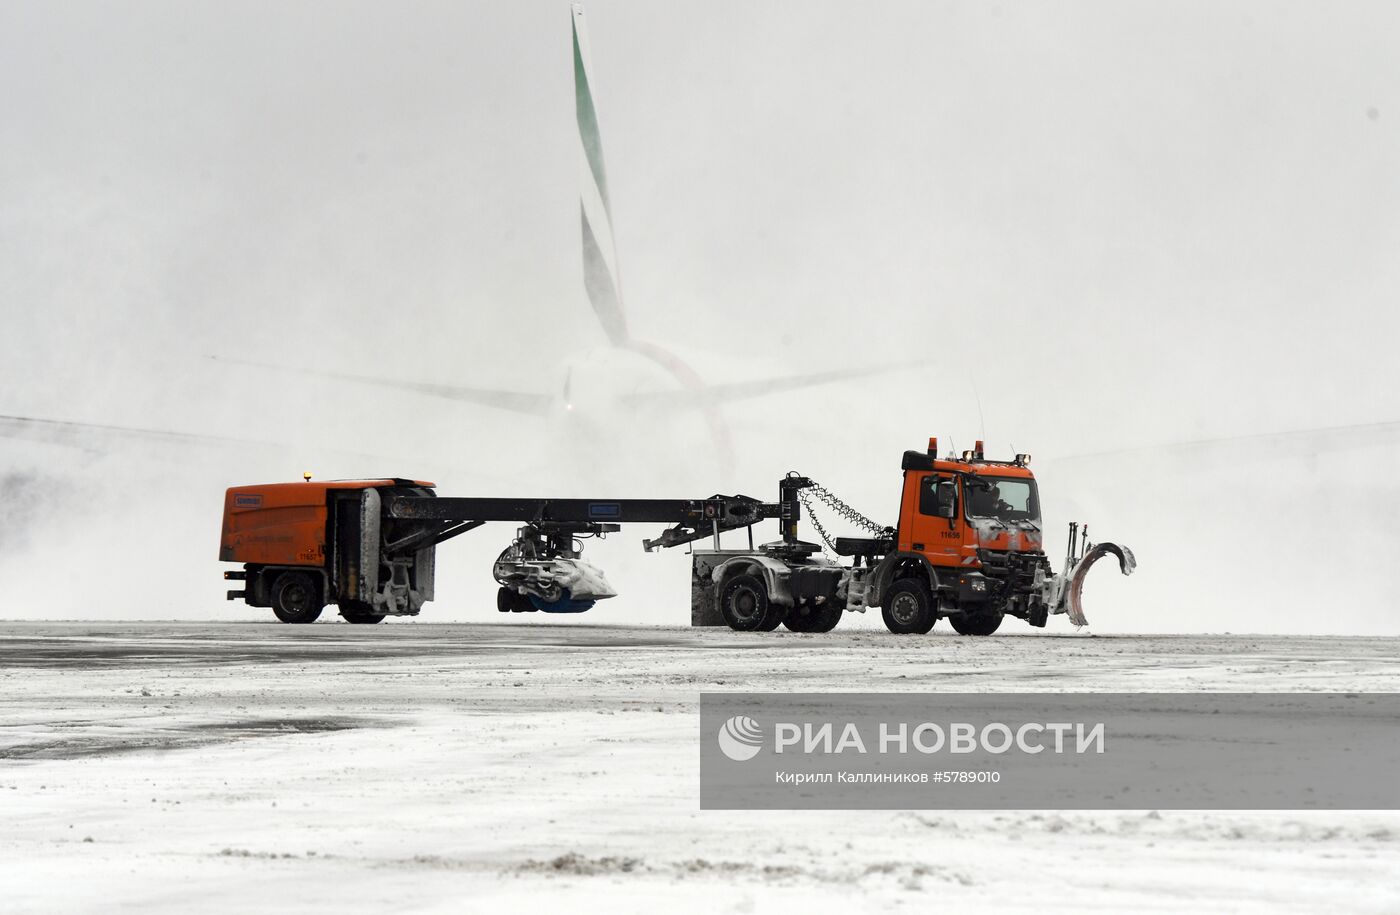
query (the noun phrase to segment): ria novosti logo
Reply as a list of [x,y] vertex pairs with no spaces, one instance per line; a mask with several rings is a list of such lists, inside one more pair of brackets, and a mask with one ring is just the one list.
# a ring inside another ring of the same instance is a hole
[[[1105,722],[1026,722],[1013,725],[994,721],[980,726],[970,722],[920,722],[911,728],[909,722],[870,722],[847,721],[842,724],[780,721],[773,724],[773,753],[777,756],[787,755],[828,757],[846,755],[931,755],[1005,754],[1009,752],[1031,755],[1049,752],[1055,755],[1105,753],[1106,733]],[[754,718],[736,714],[725,721],[718,730],[717,741],[724,755],[735,762],[752,760],[761,752],[766,730]]]
[[753,718],[737,715],[728,719],[720,728],[717,736],[720,749],[732,761],[748,761],[760,752],[763,735],[761,726]]

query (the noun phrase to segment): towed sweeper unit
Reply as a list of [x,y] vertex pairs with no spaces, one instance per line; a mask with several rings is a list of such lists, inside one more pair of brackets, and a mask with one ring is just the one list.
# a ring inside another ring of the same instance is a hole
[[[1131,550],[1111,543],[1094,544],[1073,524],[1064,573],[1055,575],[1043,550],[1039,497],[1027,454],[1006,462],[985,459],[981,445],[959,456],[938,457],[934,438],[926,451],[906,451],[897,524],[881,527],[810,479],[793,473],[779,481],[779,500],[767,503],[744,495],[686,499],[439,498],[432,483],[396,478],[240,486],[226,490],[220,560],[244,565],[224,578],[245,583],[227,597],[270,609],[285,623],[312,623],[330,603],[351,623],[375,623],[390,615],[416,615],[433,596],[436,545],[493,521],[514,523],[517,534],[493,564],[499,611],[577,613],[616,593],[600,570],[581,559],[583,540],[620,530],[622,523],[668,524],[659,537],[642,542],[648,551],[709,540],[711,546],[692,549],[692,623],[746,630],[830,631],[845,612],[880,606],[886,626],[895,633],[925,633],[943,617],[961,634],[988,635],[1009,615],[1043,627],[1050,615],[1066,613],[1077,626],[1085,623],[1079,596],[1089,567],[1103,555],[1115,554],[1125,575],[1136,566]],[[814,500],[867,532],[865,537],[830,537],[816,516]],[[804,504],[825,544],[843,563],[797,535]],[[754,546],[753,525],[770,518],[780,521],[780,540]],[[744,529],[749,534],[746,548],[723,548],[720,534]]]

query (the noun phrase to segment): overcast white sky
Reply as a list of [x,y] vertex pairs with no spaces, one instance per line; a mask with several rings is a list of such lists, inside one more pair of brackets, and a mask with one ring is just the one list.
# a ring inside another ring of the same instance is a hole
[[[819,476],[875,514],[893,514],[898,452],[936,434],[969,443],[979,432],[1042,458],[1187,439],[1400,419],[1391,352],[1400,327],[1400,8],[1384,3],[587,3],[618,244],[634,330],[682,351],[705,376],[719,381],[929,356],[927,372],[728,411],[744,454],[733,479],[641,432],[617,447],[655,454],[683,496],[740,488],[762,495],[791,466]],[[11,503],[19,480],[48,469],[42,487],[107,496],[113,471],[140,489],[159,478],[167,491],[89,524],[91,509],[52,500],[9,571],[59,567],[58,546],[114,571],[137,558],[113,532],[179,530],[192,545],[171,553],[194,597],[178,605],[99,601],[96,583],[67,589],[65,614],[192,616],[223,612],[213,551],[219,490],[252,474],[290,478],[325,448],[418,456],[455,494],[529,455],[567,462],[535,428],[466,407],[249,374],[202,358],[210,353],[480,386],[531,387],[571,349],[603,342],[581,291],[568,3],[3,3],[0,10],[0,411],[286,441],[289,455],[184,459],[146,444],[90,460],[27,444],[2,446]],[[1396,603],[1381,572],[1399,542],[1391,444],[1260,463],[1242,452],[1149,463],[1139,458],[1046,470],[1047,520],[1093,511],[1097,532],[1137,546],[1144,575],[1106,587],[1134,628],[1396,630]],[[443,576],[473,580],[438,617],[474,619],[494,540],[443,563]],[[682,622],[684,604],[662,613],[620,597],[619,618]],[[37,582],[1,615],[44,615]],[[1223,547],[1245,557],[1242,571],[1209,554]]]

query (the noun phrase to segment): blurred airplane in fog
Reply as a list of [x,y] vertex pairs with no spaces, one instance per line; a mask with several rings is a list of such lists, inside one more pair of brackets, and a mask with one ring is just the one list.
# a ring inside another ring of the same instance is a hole
[[[533,418],[540,423],[537,453],[560,452],[588,468],[621,462],[618,477],[627,481],[625,456],[618,454],[618,441],[634,440],[639,428],[656,444],[650,455],[679,452],[712,454],[718,468],[733,468],[733,442],[721,408],[752,399],[913,368],[918,362],[855,366],[752,380],[709,381],[670,347],[634,336],[626,312],[593,86],[589,47],[582,6],[572,6],[572,49],[581,182],[580,206],[583,279],[586,293],[605,343],[562,355],[538,390],[519,390],[368,376],[349,371],[269,365],[217,356],[219,362],[304,374],[466,403]],[[275,447],[286,451],[287,445],[184,431],[93,424],[40,417],[0,415],[0,436],[69,446],[94,453],[110,451],[124,441],[166,442],[181,445]],[[1357,447],[1400,440],[1400,423],[1384,423],[1151,446],[1156,454],[1195,454],[1240,444],[1276,454]],[[400,473],[405,462],[412,468],[423,468],[422,453],[397,457],[381,455],[375,461]],[[743,353],[745,360],[765,355],[762,342],[752,342]],[[538,364],[541,356],[522,345],[520,358]],[[915,434],[925,436],[927,419],[920,419]],[[1057,458],[1058,464],[1102,455]],[[361,452],[361,442],[343,450]],[[429,458],[426,463],[451,463]]]
[[[541,424],[530,450],[549,458],[558,450],[586,469],[593,481],[620,485],[630,480],[627,456],[618,453],[618,443],[645,429],[660,451],[708,452],[723,475],[734,469],[733,441],[719,408],[727,404],[804,388],[901,370],[913,363],[842,368],[749,381],[711,383],[667,346],[637,337],[630,330],[624,305],[601,142],[591,85],[589,49],[581,5],[572,6],[572,54],[582,182],[580,201],[584,288],[606,342],[562,356],[547,373],[553,380],[532,391],[368,376],[347,371],[275,365],[222,356],[211,357],[218,362],[309,375],[333,381],[347,381],[481,406],[533,418]],[[173,430],[138,428],[23,416],[0,416],[0,436],[67,445],[98,455],[121,441],[167,442],[188,446],[235,445],[284,448],[288,445]],[[425,464],[451,464],[412,453],[390,459],[396,466],[407,463],[421,473]],[[519,358],[538,364],[541,355],[521,342]],[[365,458],[361,441],[339,448]],[[465,476],[482,478],[475,468]],[[514,472],[530,470],[515,463]],[[393,450],[375,444],[375,451]]]
[[[606,343],[572,353],[559,360],[552,385],[537,390],[508,390],[471,385],[441,384],[331,370],[306,369],[216,357],[224,361],[394,389],[484,406],[545,419],[542,440],[551,447],[605,461],[617,460],[616,443],[641,426],[654,433],[658,442],[674,446],[679,435],[689,453],[703,447],[713,452],[721,468],[732,469],[734,458],[732,436],[721,412],[722,406],[760,397],[903,370],[923,362],[856,366],[753,380],[710,382],[668,346],[633,335],[624,303],[601,138],[593,95],[589,44],[581,4],[572,5],[572,54],[581,169],[580,211],[584,288]],[[764,356],[763,344],[755,342],[745,348],[745,357]],[[521,357],[537,364],[541,355],[521,345]],[[708,435],[689,435],[698,426]]]

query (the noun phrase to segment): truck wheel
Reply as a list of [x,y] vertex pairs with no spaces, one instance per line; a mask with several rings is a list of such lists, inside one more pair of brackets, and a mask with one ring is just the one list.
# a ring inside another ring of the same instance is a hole
[[272,590],[272,602],[274,613],[283,623],[305,624],[314,622],[321,614],[323,607],[319,588],[311,575],[298,572],[282,573],[275,581]]
[[994,633],[1000,626],[1004,618],[1004,613],[999,609],[981,611],[977,613],[962,613],[949,616],[949,622],[958,633],[963,635],[986,636]]
[[935,618],[931,595],[926,582],[916,578],[899,579],[892,584],[883,601],[882,616],[889,631],[896,634],[916,634],[927,633],[932,627]]
[[840,602],[830,599],[815,609],[815,619],[812,627],[809,631],[815,633],[826,633],[834,629],[844,614],[844,605]]
[[759,631],[770,615],[770,601],[763,579],[751,574],[738,574],[727,580],[721,593],[720,604],[721,612],[730,628],[737,631]]
[[795,606],[789,609],[781,623],[790,631],[800,633],[806,633],[815,631],[814,626],[819,623],[820,608],[806,601],[802,601]]
[[498,612],[536,612],[537,609],[526,596],[506,587],[498,588],[497,602]]

